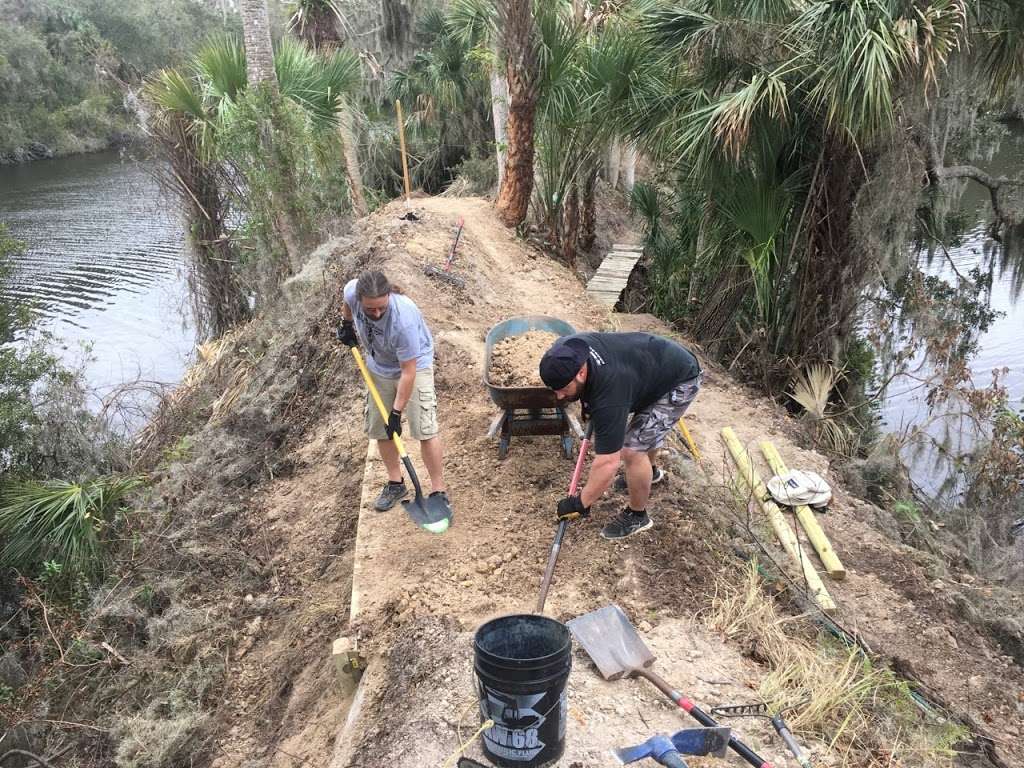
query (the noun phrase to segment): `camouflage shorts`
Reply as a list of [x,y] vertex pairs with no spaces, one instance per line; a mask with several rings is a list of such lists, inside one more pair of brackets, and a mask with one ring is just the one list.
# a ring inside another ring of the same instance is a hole
[[623,448],[639,452],[662,447],[666,437],[686,411],[695,398],[703,380],[702,372],[697,377],[683,382],[646,409],[633,414],[628,425]]

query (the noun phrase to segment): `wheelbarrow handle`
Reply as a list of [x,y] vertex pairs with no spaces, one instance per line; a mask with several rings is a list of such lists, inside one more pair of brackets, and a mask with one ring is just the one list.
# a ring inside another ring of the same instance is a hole
[[781,715],[775,715],[770,720],[773,726],[788,748],[802,768],[812,768],[810,761],[803,753],[799,745],[788,728],[787,724]]
[[[651,670],[643,668],[637,668],[634,673],[644,677],[655,686],[678,706],[703,725],[707,727],[719,727],[718,723],[712,717],[702,710],[690,699],[674,689],[659,675]],[[773,768],[772,764],[758,755],[741,741],[733,735],[730,735],[729,746],[748,763],[756,768]]]

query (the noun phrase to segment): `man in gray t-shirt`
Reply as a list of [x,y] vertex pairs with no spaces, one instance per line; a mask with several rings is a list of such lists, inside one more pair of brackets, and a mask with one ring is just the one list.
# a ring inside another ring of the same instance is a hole
[[398,451],[391,439],[393,434],[402,435],[402,418],[404,413],[409,424],[410,436],[420,442],[421,456],[431,481],[431,496],[440,494],[448,504],[443,475],[443,453],[437,418],[437,402],[433,376],[434,349],[432,336],[419,309],[413,301],[399,292],[379,270],[364,273],[344,286],[342,307],[343,319],[338,332],[339,339],[350,346],[361,345],[367,352],[367,367],[386,408],[391,408],[388,418],[384,420],[368,392],[364,408],[365,427],[369,438],[377,440],[378,448],[388,472],[388,480],[375,503],[376,510],[385,511],[407,495]]

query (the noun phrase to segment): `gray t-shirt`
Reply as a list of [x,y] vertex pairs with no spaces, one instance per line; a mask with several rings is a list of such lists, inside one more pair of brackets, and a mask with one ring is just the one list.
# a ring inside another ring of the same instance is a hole
[[375,374],[387,378],[398,378],[401,372],[400,363],[415,358],[417,370],[432,368],[434,350],[432,336],[419,309],[407,296],[391,293],[388,308],[380,320],[373,320],[366,315],[356,295],[356,279],[347,282],[344,291],[344,299],[353,315],[355,328],[362,344],[369,354],[367,365]]

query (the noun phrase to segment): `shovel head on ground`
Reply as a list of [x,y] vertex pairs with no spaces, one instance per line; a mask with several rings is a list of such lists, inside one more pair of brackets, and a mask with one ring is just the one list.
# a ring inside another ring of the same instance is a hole
[[613,754],[623,765],[649,758],[659,762],[661,757],[667,753],[676,752],[682,755],[724,757],[728,747],[732,729],[725,727],[695,728],[680,730],[671,736],[657,735],[637,746],[612,750]]
[[584,649],[596,666],[604,679],[615,680],[632,674],[635,670],[647,668],[654,663],[655,657],[647,647],[621,609],[616,605],[612,604],[568,621],[567,625],[576,640]]
[[416,524],[432,533],[442,533],[446,531],[451,523],[452,511],[450,507],[440,496],[428,497],[417,495],[414,499],[401,502],[406,512]]

